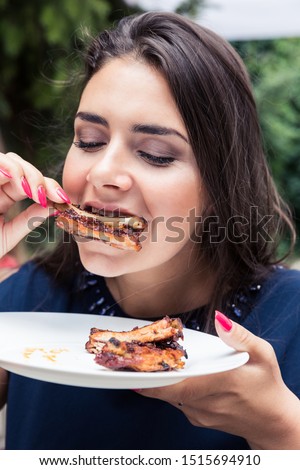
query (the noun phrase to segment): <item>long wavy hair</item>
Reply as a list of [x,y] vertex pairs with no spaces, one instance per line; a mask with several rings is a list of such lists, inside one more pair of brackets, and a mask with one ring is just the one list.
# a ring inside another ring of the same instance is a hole
[[[201,232],[195,238],[200,260],[204,257],[216,274],[216,283],[209,311],[220,306],[228,289],[233,290],[244,284],[261,278],[266,275],[274,264],[280,262],[277,258],[278,246],[284,233],[293,244],[295,235],[291,216],[287,207],[278,194],[270,174],[264,153],[257,111],[247,71],[237,52],[223,39],[211,31],[182,16],[173,13],[149,12],[140,15],[125,17],[113,29],[104,31],[90,41],[85,54],[85,74],[83,86],[110,60],[128,55],[157,69],[166,79],[186,127],[192,147],[209,200],[209,206],[202,219]],[[43,265],[61,279],[66,278],[70,269],[70,255],[73,262],[78,261],[77,249],[72,242],[60,246],[51,256],[43,259]]]

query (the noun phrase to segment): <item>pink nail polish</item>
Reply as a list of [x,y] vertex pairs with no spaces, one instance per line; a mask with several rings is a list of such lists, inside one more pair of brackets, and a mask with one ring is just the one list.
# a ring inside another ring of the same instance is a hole
[[46,208],[47,206],[47,201],[45,189],[42,185],[38,187],[38,192],[37,190],[38,195],[38,199],[42,207]]
[[25,176],[22,176],[21,179],[21,184],[24,191],[27,196],[32,199],[32,192],[29,184]]
[[12,177],[12,175],[7,171],[1,168],[0,169],[0,173],[1,173],[6,177],[11,179]]
[[55,211],[48,216],[50,217],[54,217],[58,216],[61,212],[62,211],[57,210]]
[[228,318],[222,313],[218,311],[215,312],[215,317],[225,331],[229,332],[232,328],[232,321]]
[[71,202],[69,198],[63,189],[59,188],[56,191],[58,195],[64,202],[69,203]]

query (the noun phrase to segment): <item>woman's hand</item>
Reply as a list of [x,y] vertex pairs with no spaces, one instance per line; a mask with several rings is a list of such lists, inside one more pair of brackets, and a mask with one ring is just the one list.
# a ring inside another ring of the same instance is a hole
[[284,384],[273,348],[269,343],[257,337],[241,326],[232,321],[217,311],[215,324],[218,335],[228,345],[240,351],[247,351],[250,356],[248,363],[243,366],[231,371],[188,379],[175,385],[159,388],[139,390],[142,395],[160,399],[170,403],[181,410],[193,425],[203,427],[216,429],[237,435],[246,439],[251,447],[257,449],[300,449],[300,401]]
[[[47,200],[58,202],[70,202],[68,197],[64,192],[60,185],[54,180],[43,176],[42,173],[15,153],[0,154],[0,259],[8,252],[25,236],[34,228],[41,224],[51,213],[51,204]],[[5,215],[17,202],[26,198],[26,196],[36,202],[22,212],[17,215],[10,221],[6,221]]]

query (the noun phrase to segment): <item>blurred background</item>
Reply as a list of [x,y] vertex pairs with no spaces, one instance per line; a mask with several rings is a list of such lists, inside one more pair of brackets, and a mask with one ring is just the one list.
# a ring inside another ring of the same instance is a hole
[[[79,0],[0,0],[0,55],[1,61],[0,84],[0,146],[3,151],[12,151],[18,153],[48,175],[51,168],[64,159],[72,138],[72,119],[78,103],[78,77],[81,71],[81,53],[84,47],[85,34],[94,34],[106,28],[125,15],[141,11],[159,9],[173,11],[189,16],[226,37],[240,53],[248,68],[252,81],[257,102],[267,156],[274,176],[281,193],[292,207],[298,229],[300,228],[300,48],[300,0],[194,0]],[[0,261],[10,269],[15,259],[22,261],[44,241],[44,231],[41,227],[17,247],[8,259]],[[300,252],[299,242],[296,249]]]
[[[300,227],[300,12],[300,0],[113,0],[0,0],[0,151],[14,151],[32,163],[47,175],[54,166],[64,159],[72,139],[72,119],[78,103],[78,77],[81,71],[80,55],[84,46],[83,40],[87,33],[94,34],[108,27],[125,15],[142,11],[160,9],[174,11],[189,16],[214,30],[229,40],[241,55],[250,73],[257,102],[267,157],[280,192],[292,207],[298,231]],[[9,275],[41,245],[45,242],[45,231],[42,227],[30,235],[11,253],[0,261],[0,280]],[[0,448],[3,448],[5,412],[0,414]],[[295,259],[289,261],[297,267],[300,245],[298,240]],[[51,239],[53,228],[48,220],[48,233]]]

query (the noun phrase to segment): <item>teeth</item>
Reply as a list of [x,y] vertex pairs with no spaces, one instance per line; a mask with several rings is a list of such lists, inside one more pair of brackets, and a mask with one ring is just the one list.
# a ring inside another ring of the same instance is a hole
[[84,210],[87,212],[98,215],[103,215],[103,211],[100,210],[94,207],[90,206],[86,206],[85,205]]
[[115,217],[128,217],[128,214],[122,214],[119,210],[111,211],[100,209],[90,206],[86,206],[84,210],[87,212],[89,212],[100,216],[112,218]]
[[114,211],[100,211],[100,215],[102,215],[108,217],[115,218],[117,217],[122,218],[129,217],[128,214],[124,214],[122,213],[118,210]]
[[101,216],[111,218],[118,216],[119,216],[119,212],[117,211],[100,210],[96,210],[93,212]]

